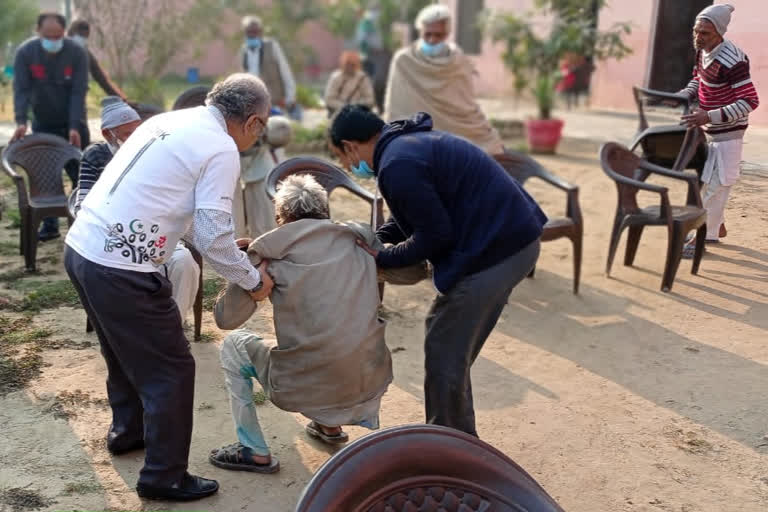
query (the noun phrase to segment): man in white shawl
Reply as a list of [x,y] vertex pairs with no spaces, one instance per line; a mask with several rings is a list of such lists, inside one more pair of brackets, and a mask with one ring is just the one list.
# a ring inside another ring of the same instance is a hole
[[[708,141],[708,156],[702,175],[704,184],[703,205],[707,211],[707,227],[706,242],[716,242],[727,234],[724,222],[724,213],[731,187],[736,183],[740,175],[743,137],[748,125],[748,116],[759,104],[757,92],[750,76],[750,65],[747,55],[731,41],[724,38],[734,7],[728,4],[719,4],[705,8],[697,17],[694,28],[694,45],[697,51],[693,77],[682,93],[699,102],[699,108],[681,119],[691,127],[702,126]],[[683,257],[693,257],[695,242],[692,238],[685,246]]]
[[[208,459],[214,465],[227,469],[265,473],[279,471],[279,463],[270,453],[259,423],[253,400],[252,379],[257,379],[274,405],[283,410],[299,412],[311,420],[306,429],[309,436],[330,444],[345,443],[349,438],[340,426],[355,425],[375,429],[379,428],[379,411],[381,398],[392,379],[391,357],[385,342],[385,323],[378,318],[379,295],[378,280],[411,284],[427,276],[423,265],[377,277],[376,263],[356,245],[358,237],[375,244],[375,236],[368,225],[331,222],[326,191],[310,175],[297,175],[284,179],[274,199],[278,228],[261,236],[250,244],[248,252],[252,264],[257,265],[263,260],[269,260],[269,271],[275,283],[272,294],[276,340],[266,340],[247,330],[237,329],[227,336],[220,349],[238,442],[212,451]],[[233,329],[241,326],[255,311],[255,303],[233,286],[228,286],[217,300],[214,310],[215,323],[222,329]]]
[[390,121],[411,117],[418,112],[424,111],[431,115],[435,129],[452,133],[470,140],[490,154],[503,153],[503,145],[498,133],[491,125],[475,99],[473,77],[475,70],[471,61],[456,44],[447,41],[451,25],[451,11],[445,5],[433,4],[422,10],[416,20],[416,26],[420,31],[420,39],[396,53],[391,64],[385,100],[385,120]]

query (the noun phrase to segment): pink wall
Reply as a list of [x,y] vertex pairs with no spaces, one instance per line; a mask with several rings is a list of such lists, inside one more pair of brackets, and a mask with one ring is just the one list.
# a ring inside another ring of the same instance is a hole
[[[627,43],[635,50],[633,55],[619,62],[611,61],[599,63],[593,79],[592,106],[604,108],[635,109],[630,86],[644,83],[647,61],[654,2],[650,0],[613,0],[600,12],[600,27],[604,28],[616,21],[633,20],[633,32]],[[751,124],[768,126],[768,47],[764,29],[767,0],[716,0],[716,4],[729,3],[735,7],[727,37],[744,50],[750,58],[752,79],[764,104],[751,114],[750,119]]]

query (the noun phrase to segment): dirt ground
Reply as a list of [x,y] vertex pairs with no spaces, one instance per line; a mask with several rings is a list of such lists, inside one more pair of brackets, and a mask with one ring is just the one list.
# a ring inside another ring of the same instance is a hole
[[[768,235],[768,189],[765,171],[748,171],[734,188],[727,216],[728,242],[709,248],[697,277],[690,274],[690,262],[682,262],[672,293],[659,292],[667,234],[661,228],[646,230],[634,267],[622,267],[623,242],[610,280],[603,275],[609,234],[616,198],[614,185],[601,171],[592,144],[569,144],[556,156],[539,158],[551,171],[579,185],[585,224],[585,247],[581,294],[573,296],[571,248],[566,240],[544,244],[535,279],[526,280],[516,290],[473,370],[479,436],[510,456],[537,479],[567,511],[704,512],[768,510],[768,406],[764,396],[768,379]],[[84,310],[64,306],[39,310],[24,329],[48,329],[36,346],[44,364],[41,374],[21,389],[0,395],[0,510],[140,510],[291,511],[310,477],[333,452],[305,436],[303,418],[266,404],[258,408],[270,443],[283,468],[278,474],[266,476],[228,472],[209,465],[207,451],[235,440],[216,348],[225,333],[215,328],[209,312],[204,315],[206,342],[191,344],[197,364],[195,420],[189,471],[219,480],[222,489],[216,496],[193,504],[142,502],[133,491],[143,452],[113,458],[106,450],[104,438],[111,414],[105,404],[105,368],[94,334],[86,335]],[[430,282],[411,287],[387,287],[383,307],[388,318],[387,341],[393,353],[395,380],[384,398],[381,415],[382,427],[423,421],[423,319],[434,292]],[[22,260],[12,249],[18,232],[0,227],[0,264],[1,294],[17,302],[31,286],[17,283],[64,280],[60,240],[40,246],[43,275],[12,279]],[[551,216],[563,213],[566,201],[560,191],[532,183],[530,189]],[[340,193],[331,201],[334,218],[366,218],[363,204]],[[250,319],[249,328],[267,335],[273,331],[269,306]],[[683,200],[685,190],[672,181],[673,199]],[[6,321],[22,318],[22,312],[0,311]],[[364,429],[350,428],[352,439],[366,434]]]

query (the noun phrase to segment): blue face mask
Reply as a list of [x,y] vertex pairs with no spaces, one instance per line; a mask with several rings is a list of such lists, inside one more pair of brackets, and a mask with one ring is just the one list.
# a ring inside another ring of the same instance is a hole
[[421,40],[420,45],[420,49],[423,54],[429,57],[434,57],[442,53],[446,47],[446,43],[444,42],[439,43],[435,44],[431,44],[425,41],[426,40]]
[[370,179],[374,177],[374,173],[365,160],[360,160],[357,166],[351,165],[351,170],[354,175],[359,178],[364,179]]
[[41,43],[44,50],[51,53],[57,53],[62,49],[64,40],[63,38],[56,40],[47,39],[45,38],[41,38]]
[[262,45],[262,39],[260,38],[255,38],[250,37],[246,38],[246,44],[248,48],[253,49],[259,49]]

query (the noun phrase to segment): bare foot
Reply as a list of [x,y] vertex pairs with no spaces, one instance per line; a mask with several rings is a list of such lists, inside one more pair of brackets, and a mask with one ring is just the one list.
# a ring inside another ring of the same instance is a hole
[[262,465],[269,465],[271,462],[271,455],[269,455],[263,456],[254,454],[252,457],[253,461],[257,464]]
[[727,235],[727,230],[724,223],[720,225],[719,232],[719,237],[722,238],[726,237]]
[[324,434],[331,436],[335,436],[341,434],[342,430],[343,429],[339,426],[325,426],[318,423],[316,423],[317,425]]

